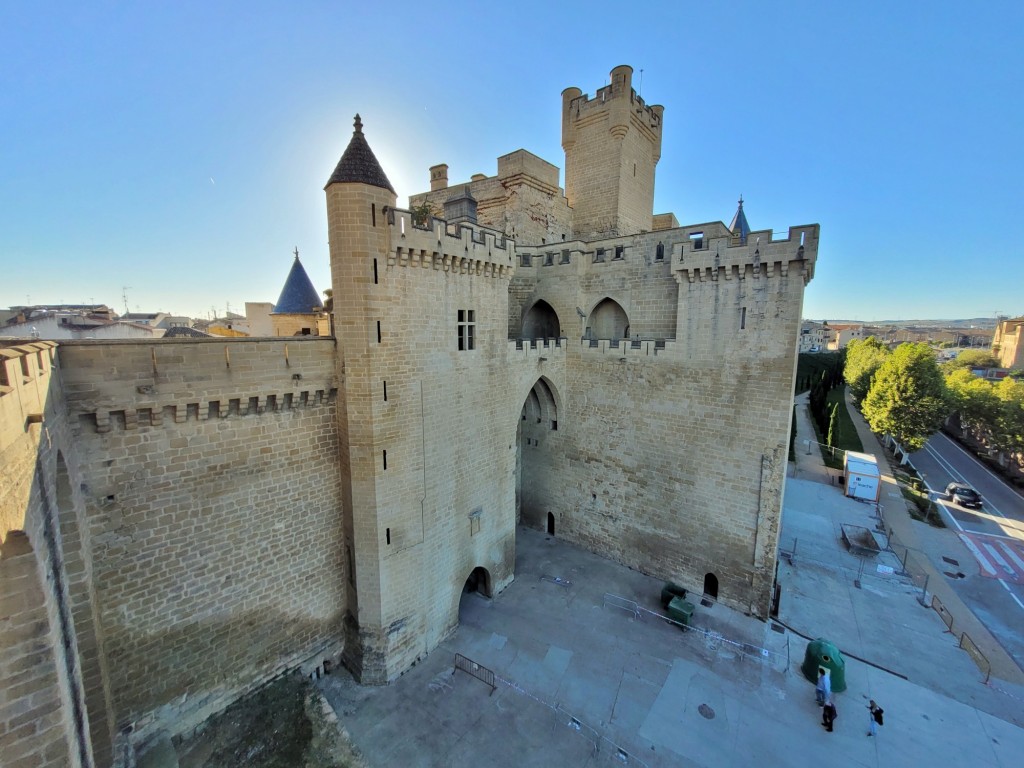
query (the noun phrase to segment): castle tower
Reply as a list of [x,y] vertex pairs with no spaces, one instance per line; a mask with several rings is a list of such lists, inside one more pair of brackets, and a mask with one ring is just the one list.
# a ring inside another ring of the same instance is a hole
[[389,245],[386,210],[396,205],[396,194],[363,135],[360,117],[356,114],[353,136],[325,188],[333,294],[334,329],[338,344],[338,377],[342,384],[338,397],[339,449],[343,490],[343,519],[348,567],[348,603],[351,613],[346,617],[345,662],[358,679],[370,684],[387,682],[382,660],[385,637],[381,600],[382,570],[377,489],[384,468],[375,441],[381,415],[379,361],[382,344],[381,316],[387,299],[374,293]]
[[562,94],[562,143],[565,154],[565,193],[573,212],[573,234],[575,238],[590,240],[603,237],[627,235],[652,230],[655,167],[661,155],[663,106],[647,106],[632,88],[632,68],[622,64],[611,71],[611,83],[598,91],[593,100],[574,87],[565,89]]
[[280,295],[270,314],[274,336],[320,335],[320,320],[324,315],[323,302],[302,265],[296,247],[294,260]]

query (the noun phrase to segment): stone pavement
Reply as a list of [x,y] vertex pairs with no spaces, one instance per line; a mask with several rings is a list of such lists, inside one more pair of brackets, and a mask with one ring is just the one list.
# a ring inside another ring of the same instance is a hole
[[[919,603],[920,590],[904,578],[877,569],[898,562],[887,552],[864,563],[846,551],[836,530],[841,522],[869,524],[875,508],[845,498],[836,486],[795,479],[787,484],[782,546],[798,541],[792,565],[781,565],[781,620],[796,632],[717,606],[698,606],[688,633],[655,617],[662,583],[533,530],[518,529],[516,581],[493,600],[466,593],[456,632],[395,683],[382,688],[359,687],[343,672],[320,680],[321,689],[371,766],[750,766],[896,766],[934,764],[945,766],[1016,766],[1024,746],[1024,701],[982,684],[977,667],[957,645],[936,613]],[[847,652],[847,691],[836,696],[839,717],[834,734],[823,731],[811,684],[798,673],[807,640],[798,635],[827,636]],[[496,672],[496,690],[452,665],[457,652]],[[875,698],[887,713],[878,737],[867,737],[867,699]],[[606,593],[636,602],[640,612],[632,613]],[[542,577],[560,577],[562,585]]]
[[[459,626],[449,638],[389,687],[360,687],[344,672],[321,679],[320,687],[370,766],[556,766],[560,768],[616,766],[908,766],[1017,766],[1024,751],[1024,690],[1007,677],[990,686],[915,584],[891,551],[860,558],[843,546],[841,524],[875,528],[879,523],[877,507],[846,498],[798,447],[798,463],[786,485],[779,576],[782,592],[779,621],[762,622],[721,605],[698,605],[688,632],[658,618],[661,582],[533,530],[517,529],[516,581],[491,601],[472,592],[463,596]],[[833,734],[823,731],[812,685],[798,672],[809,637],[833,639],[845,653],[848,690],[835,696],[839,715]],[[903,524],[892,478],[886,477],[881,516],[909,540],[915,527]],[[457,652],[495,673],[495,688],[452,666]],[[867,737],[869,697],[885,708],[886,718],[876,737]],[[966,607],[943,595],[957,615]]]

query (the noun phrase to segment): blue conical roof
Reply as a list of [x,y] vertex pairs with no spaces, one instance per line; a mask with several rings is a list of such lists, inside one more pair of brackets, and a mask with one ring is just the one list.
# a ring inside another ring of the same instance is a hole
[[729,227],[730,231],[734,234],[739,234],[741,243],[745,244],[748,236],[750,232],[750,228],[743,209],[743,199],[741,194],[738,203],[738,208]]
[[296,252],[294,261],[279,298],[273,309],[271,314],[315,314],[323,311],[323,303],[302,265]]

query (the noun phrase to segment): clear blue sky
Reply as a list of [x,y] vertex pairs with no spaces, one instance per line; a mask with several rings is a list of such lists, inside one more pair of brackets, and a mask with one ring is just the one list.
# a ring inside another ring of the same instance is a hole
[[496,170],[496,157],[522,147],[561,167],[560,92],[570,85],[592,94],[617,64],[631,64],[645,100],[666,106],[662,158],[657,170],[656,212],[674,211],[682,224],[731,219],[740,192],[754,229],[818,222],[822,228],[817,274],[806,294],[805,317],[873,319],[973,317],[1024,313],[1024,273],[1020,246],[1024,72],[1024,2],[742,2],[432,3],[301,2],[290,3],[6,3],[0,14],[0,304],[95,302],[123,309],[122,286],[131,309],[204,315],[253,301],[276,301],[296,246],[317,289],[330,287],[323,186],[348,141],[354,112],[362,113],[367,137],[404,204],[407,196],[428,188],[428,166],[446,161],[452,183]]

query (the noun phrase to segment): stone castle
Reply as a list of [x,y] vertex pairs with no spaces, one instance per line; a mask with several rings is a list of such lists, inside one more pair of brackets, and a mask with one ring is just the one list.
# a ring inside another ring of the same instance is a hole
[[594,97],[570,87],[562,95],[565,191],[556,167],[523,150],[498,158],[498,175],[449,186],[444,164],[430,168],[430,188],[402,209],[356,118],[354,134],[326,187],[333,297],[333,335],[284,338],[42,343],[0,347],[0,750],[12,765],[128,766],[133,749],[160,734],[181,733],[283,670],[341,661],[364,684],[386,684],[456,629],[464,588],[497,595],[515,576],[517,524],[535,527],[759,617],[767,616],[772,599],[802,299],[817,257],[818,225],[794,226],[781,236],[749,229],[741,206],[733,222],[679,226],[673,214],[653,214],[654,176],[661,152],[663,108],[645,104],[631,86],[632,69],[620,65]]

